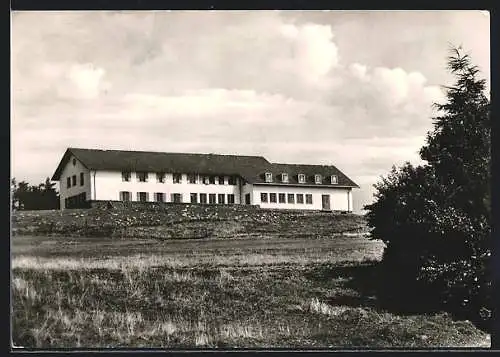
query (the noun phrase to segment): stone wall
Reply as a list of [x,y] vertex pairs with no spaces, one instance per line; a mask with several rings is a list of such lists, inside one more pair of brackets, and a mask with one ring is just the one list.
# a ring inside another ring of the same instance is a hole
[[72,209],[61,211],[16,211],[12,217],[12,235],[42,235],[102,237],[145,238],[169,239],[184,238],[236,237],[258,235],[300,236],[322,237],[346,233],[357,233],[366,231],[366,224],[363,217],[350,214],[337,214],[329,212],[291,211],[261,209],[257,206],[243,205],[211,205],[141,202],[96,201],[90,209]]

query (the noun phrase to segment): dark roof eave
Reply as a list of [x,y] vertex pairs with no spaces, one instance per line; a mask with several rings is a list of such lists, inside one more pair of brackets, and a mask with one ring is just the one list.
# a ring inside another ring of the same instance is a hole
[[216,172],[194,171],[188,170],[166,169],[162,169],[158,170],[156,169],[152,170],[140,171],[131,171],[116,169],[105,170],[103,169],[96,169],[93,167],[88,167],[84,165],[87,169],[97,171],[123,172],[142,172],[155,173],[184,174],[191,175],[222,176],[220,175],[227,176],[237,176],[242,178],[246,180],[244,176],[240,173],[230,172],[232,173],[224,172]]
[[63,169],[67,162],[69,158],[69,153],[71,152],[71,148],[67,148],[64,154],[53,175],[52,176],[51,180],[54,181],[59,181]]
[[345,185],[323,184],[317,184],[289,183],[277,183],[255,182],[250,182],[250,183],[255,185],[274,186],[284,186],[305,187],[318,187],[339,188],[361,188],[357,185]]

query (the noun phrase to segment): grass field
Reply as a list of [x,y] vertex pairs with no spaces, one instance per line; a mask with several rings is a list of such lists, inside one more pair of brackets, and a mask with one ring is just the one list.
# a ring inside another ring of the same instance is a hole
[[16,346],[33,347],[138,347],[165,348],[259,348],[434,347],[489,347],[489,336],[465,321],[453,321],[447,314],[406,315],[384,310],[378,306],[376,294],[370,290],[374,268],[382,253],[383,246],[362,236],[308,237],[289,235],[285,238],[263,234],[259,237],[245,237],[237,239],[190,239],[176,240],[88,238],[12,236],[12,256],[13,342]]

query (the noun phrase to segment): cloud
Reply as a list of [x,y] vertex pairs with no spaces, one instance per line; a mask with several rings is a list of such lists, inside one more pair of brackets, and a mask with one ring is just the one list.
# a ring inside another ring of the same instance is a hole
[[290,68],[290,73],[297,73],[306,81],[315,83],[321,80],[333,68],[338,64],[339,60],[338,49],[333,40],[332,28],[329,26],[313,24],[298,25],[284,24],[280,27],[280,31],[284,38],[290,42],[292,54],[289,58],[282,59],[279,64]]
[[[478,31],[470,31],[464,16],[457,14],[449,15],[393,14],[389,22],[385,13],[347,14],[328,12],[251,12],[80,12],[18,13],[12,16],[12,137],[13,173],[17,176],[43,178],[49,174],[67,146],[144,150],[209,152],[265,155],[270,161],[303,163],[334,164],[362,186],[362,201],[369,195],[371,185],[394,164],[406,161],[419,162],[418,149],[423,145],[426,132],[432,128],[432,103],[444,99],[438,83],[446,84],[444,60],[447,45],[443,33],[470,40],[478,37]],[[485,46],[482,39],[473,48],[483,54]],[[474,17],[474,26],[479,27],[479,20]]]
[[338,110],[340,116],[349,120],[344,133],[344,137],[389,137],[407,137],[424,135],[432,126],[431,118],[435,113],[432,104],[444,100],[444,94],[438,86],[427,85],[427,79],[422,73],[415,71],[409,72],[400,67],[393,68],[381,67],[372,67],[358,63],[352,63],[343,70],[337,70],[335,77],[331,83],[331,92],[336,94],[325,97],[325,101]]
[[58,97],[64,99],[90,99],[97,98],[102,93],[110,87],[110,83],[104,82],[105,70],[91,63],[68,63],[52,64],[48,63],[42,67],[40,73],[40,77],[50,84],[53,90],[55,90]]
[[29,81],[24,79],[17,79],[14,88],[13,98],[16,103],[31,105],[35,103],[40,104],[50,104],[42,100],[52,100],[56,99],[69,100],[76,100],[95,99],[111,88],[111,83],[105,80],[106,71],[102,68],[89,63],[71,63],[67,62],[55,63],[48,62],[40,64],[37,71],[31,74]]
[[103,82],[102,80],[105,73],[104,69],[93,66],[90,62],[86,64],[76,64],[70,67],[67,76],[70,82],[75,88],[77,90],[78,94],[85,98],[96,98],[100,94],[103,89]]
[[355,78],[362,80],[367,79],[366,75],[367,71],[367,67],[368,66],[357,63],[353,63],[348,67]]

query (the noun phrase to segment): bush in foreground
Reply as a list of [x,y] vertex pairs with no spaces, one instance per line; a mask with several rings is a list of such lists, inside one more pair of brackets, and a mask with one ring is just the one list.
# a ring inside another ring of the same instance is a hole
[[371,237],[382,240],[387,244],[382,263],[384,297],[388,304],[397,304],[416,309],[426,310],[443,308],[479,323],[482,327],[489,328],[492,314],[492,293],[490,269],[490,164],[491,158],[489,101],[484,94],[485,80],[477,78],[478,69],[470,63],[469,57],[456,50],[448,60],[449,69],[458,78],[454,87],[447,87],[447,103],[435,105],[442,115],[434,119],[434,130],[428,134],[426,146],[421,149],[420,155],[428,164],[415,167],[408,163],[399,169],[394,167],[391,173],[375,186],[377,190],[375,203],[366,206],[368,223],[373,229]]

